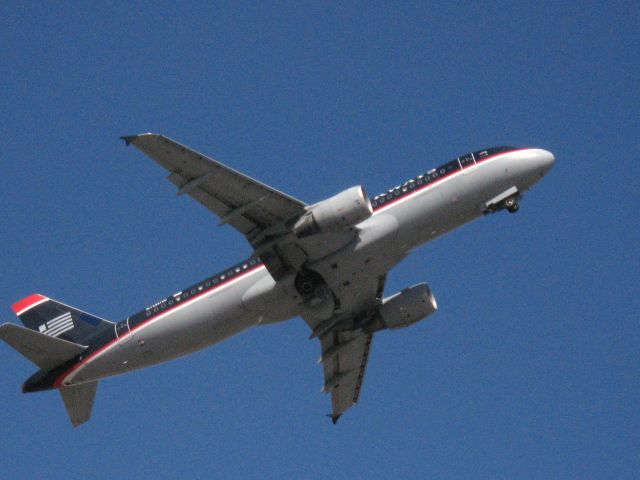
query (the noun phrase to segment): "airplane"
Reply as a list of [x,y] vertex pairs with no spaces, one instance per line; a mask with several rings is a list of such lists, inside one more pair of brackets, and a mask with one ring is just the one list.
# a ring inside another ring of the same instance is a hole
[[73,427],[90,419],[98,383],[101,379],[161,363],[213,345],[254,326],[273,324],[301,316],[311,329],[310,338],[320,340],[324,381],[322,391],[331,395],[333,424],[359,399],[373,337],[380,330],[405,328],[433,314],[438,308],[435,297],[426,283],[418,283],[389,296],[383,295],[388,272],[416,248],[481,216],[502,211],[517,212],[522,195],[545,175],[556,161],[552,153],[543,149],[502,146],[466,153],[370,199],[362,185],[353,186],[312,206],[257,181],[160,134],[145,133],[122,138],[165,168],[179,195],[189,195],[220,218],[219,224],[232,226],[245,236],[254,251],[249,258],[171,295],[118,322],[112,322],[39,294],[31,294],[11,307],[25,327],[10,323],[0,325],[0,337],[40,369],[23,383],[23,393],[59,389]]

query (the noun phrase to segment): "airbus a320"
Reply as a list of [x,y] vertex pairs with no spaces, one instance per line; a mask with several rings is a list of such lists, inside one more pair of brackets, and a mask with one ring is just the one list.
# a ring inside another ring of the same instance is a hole
[[111,322],[40,294],[31,294],[11,307],[25,327],[10,323],[0,325],[0,337],[40,368],[22,385],[23,393],[59,389],[72,424],[76,427],[90,419],[98,380],[170,360],[214,344],[254,326],[272,324],[301,316],[310,328],[310,337],[320,340],[324,382],[322,390],[331,395],[333,423],[359,399],[374,334],[382,330],[408,327],[437,311],[436,299],[426,283],[419,283],[387,297],[384,293],[387,273],[417,247],[481,216],[500,211],[517,212],[522,195],[550,170],[556,158],[547,150],[502,146],[466,153],[370,199],[362,186],[354,186],[320,202],[310,205],[257,181],[164,136],[147,133],[122,138],[165,168],[180,194],[188,195],[218,216],[220,225],[230,225],[244,235],[253,249],[250,258],[177,292],[118,322]]

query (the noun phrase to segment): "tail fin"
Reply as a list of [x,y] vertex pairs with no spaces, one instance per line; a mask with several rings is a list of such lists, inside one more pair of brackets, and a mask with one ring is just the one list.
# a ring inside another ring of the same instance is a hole
[[[14,304],[12,308],[26,328],[7,323],[0,326],[0,339],[6,342],[42,369],[32,378],[50,371],[79,355],[95,342],[99,340],[100,335],[109,330],[113,331],[114,323],[108,321],[38,294],[34,294]],[[60,393],[74,428],[90,419],[98,382],[93,381],[84,384],[60,387]]]
[[34,294],[15,303],[12,308],[23,324],[30,329],[48,336],[83,345],[91,345],[94,338],[107,329],[114,329],[113,323],[59,302],[38,294]]

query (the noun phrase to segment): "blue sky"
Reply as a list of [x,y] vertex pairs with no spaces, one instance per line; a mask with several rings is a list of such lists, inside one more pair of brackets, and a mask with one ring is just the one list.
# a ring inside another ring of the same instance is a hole
[[315,363],[320,350],[301,319],[253,330],[179,361],[101,382],[91,422],[72,430],[57,392],[23,395],[19,387],[35,368],[5,344],[0,347],[2,478],[427,478],[637,478],[640,468],[638,280],[638,161],[640,49],[637,32],[640,10],[637,2],[533,2],[363,3],[280,2],[177,5],[173,2],[127,3],[4,2],[0,8],[0,146],[2,207],[0,300],[4,321],[16,322],[9,305],[36,291],[116,321],[251,254],[248,244],[231,227],[219,228],[210,213],[188,198],[176,196],[162,169],[117,139],[121,134],[160,132],[309,203],[361,183],[374,195],[464,152],[493,145],[540,146],[556,153],[553,172],[526,196],[517,215],[501,214],[482,219],[420,249],[390,274],[386,293],[426,280],[437,295],[440,312],[414,327],[376,336],[360,402],[334,427],[324,415],[330,411],[330,400],[320,393],[322,373]]

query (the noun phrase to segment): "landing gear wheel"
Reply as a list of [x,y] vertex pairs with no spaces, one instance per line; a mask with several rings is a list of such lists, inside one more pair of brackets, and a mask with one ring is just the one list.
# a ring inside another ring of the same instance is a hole
[[510,197],[504,201],[504,206],[510,213],[514,213],[518,211],[519,210],[519,206],[518,201],[516,197]]

